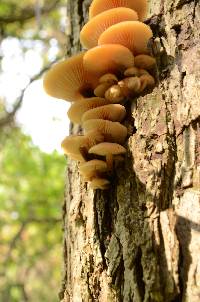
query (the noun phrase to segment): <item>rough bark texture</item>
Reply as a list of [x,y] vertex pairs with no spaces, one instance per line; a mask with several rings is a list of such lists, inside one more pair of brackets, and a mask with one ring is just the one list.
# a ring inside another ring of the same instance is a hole
[[[68,168],[66,196],[63,209],[64,225],[64,246],[65,272],[60,297],[62,301],[109,301],[139,302],[146,301],[179,301],[200,302],[200,296],[200,132],[200,1],[172,0],[150,0],[149,5],[149,18],[146,22],[151,25],[154,35],[161,44],[161,52],[158,56],[158,82],[154,90],[130,103],[129,112],[126,123],[132,126],[133,132],[127,140],[127,153],[125,162],[116,168],[113,174],[110,190],[93,192],[80,179],[77,162],[70,162]],[[79,36],[80,29],[87,20],[88,7],[91,1],[68,0],[68,12],[71,23],[71,35],[67,46],[69,54],[80,51]],[[82,130],[78,127],[72,127],[71,132],[76,133]]]

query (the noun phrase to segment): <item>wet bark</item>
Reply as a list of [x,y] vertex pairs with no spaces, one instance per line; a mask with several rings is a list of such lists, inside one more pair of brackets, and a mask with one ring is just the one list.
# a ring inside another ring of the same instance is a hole
[[[200,1],[168,0],[150,0],[148,19],[146,23],[150,24],[156,39],[162,45],[157,57],[158,68],[157,73],[158,77],[156,88],[130,103],[126,122],[132,130],[126,143],[127,151],[125,162],[116,167],[111,180],[112,184],[108,191],[92,191],[81,180],[76,162],[71,161],[68,166],[65,201],[63,209],[64,231],[64,276],[60,297],[61,301],[127,301],[142,302],[153,301],[181,301],[200,302],[200,153]],[[80,29],[87,20],[88,7],[91,1],[80,1],[68,0],[68,14],[72,31],[67,45],[68,55],[80,51],[79,36]],[[71,126],[71,133],[81,132],[80,127]]]

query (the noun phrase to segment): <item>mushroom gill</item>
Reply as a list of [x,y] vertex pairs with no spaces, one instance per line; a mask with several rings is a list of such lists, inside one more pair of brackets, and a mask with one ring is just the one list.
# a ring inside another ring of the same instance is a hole
[[84,68],[83,63],[83,57],[85,53],[83,52],[68,59],[60,62],[54,65],[46,74],[43,82],[44,88],[47,93],[53,97],[66,100],[71,102],[75,101],[89,97],[93,94],[93,90],[97,83],[97,78],[94,74],[92,75]]
[[131,50],[134,55],[141,54],[148,54],[149,50],[148,49],[148,43],[149,39],[153,36],[152,32],[149,26],[141,22],[137,21],[125,21],[111,26],[101,34],[98,41],[98,45],[111,44],[119,44],[124,46],[130,50]]
[[89,110],[83,114],[82,118],[82,122],[85,122],[86,120],[93,119],[100,119],[109,120],[114,122],[116,121],[121,122],[124,118],[126,114],[126,110],[125,107],[119,104],[108,104],[110,105],[106,105],[102,106]]
[[98,119],[91,119],[84,122],[83,123],[83,128],[86,134],[88,133],[86,132],[93,130],[97,130],[104,135],[106,141],[115,142],[121,144],[123,144],[126,138],[127,134],[127,128],[118,122],[113,122],[108,120]]
[[130,50],[122,45],[111,43],[113,44],[107,44],[95,47],[91,49],[86,52],[83,58],[83,67],[91,73],[99,77],[107,73],[114,73],[114,74],[122,72],[126,69],[133,66],[134,64],[134,57]]

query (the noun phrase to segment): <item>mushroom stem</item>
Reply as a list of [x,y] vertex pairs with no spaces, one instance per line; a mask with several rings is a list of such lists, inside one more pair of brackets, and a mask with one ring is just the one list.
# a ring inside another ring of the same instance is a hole
[[109,171],[112,171],[113,167],[113,156],[110,152],[110,154],[107,154],[106,157],[106,161],[108,168]]

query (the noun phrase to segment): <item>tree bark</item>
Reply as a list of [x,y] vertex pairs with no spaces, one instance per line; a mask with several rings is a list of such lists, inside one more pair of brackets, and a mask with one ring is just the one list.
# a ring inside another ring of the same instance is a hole
[[[146,21],[151,27],[157,40],[161,45],[160,53],[157,57],[158,68],[157,72],[158,76],[157,84],[153,91],[130,102],[126,124],[133,130],[126,143],[127,151],[125,162],[115,169],[111,180],[112,184],[108,191],[92,191],[80,178],[77,162],[69,161],[65,199],[63,210],[64,230],[64,264],[65,272],[60,297],[63,302],[95,301],[154,302],[183,301],[200,302],[200,136],[200,1],[172,0],[150,0],[148,20]],[[87,20],[88,8],[91,1],[68,0],[68,15],[71,26],[71,35],[68,42],[68,54],[77,53],[81,49],[79,41],[80,29]],[[71,125],[71,133],[81,132],[80,127]]]

